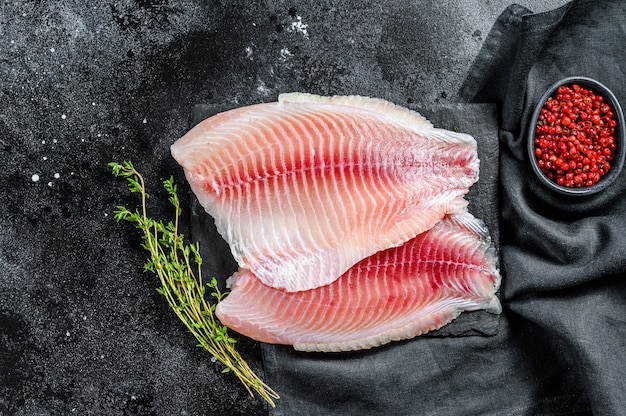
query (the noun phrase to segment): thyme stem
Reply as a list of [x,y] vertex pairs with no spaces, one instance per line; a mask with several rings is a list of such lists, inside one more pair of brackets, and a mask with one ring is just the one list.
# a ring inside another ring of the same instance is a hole
[[[209,283],[203,284],[201,270],[202,261],[198,243],[185,245],[183,235],[179,233],[179,218],[182,211],[177,193],[177,187],[172,177],[164,181],[164,187],[169,195],[169,202],[175,207],[175,217],[174,222],[165,223],[151,219],[147,215],[147,200],[149,195],[146,191],[144,179],[131,163],[127,161],[122,164],[114,162],[108,163],[116,177],[126,178],[130,192],[141,194],[141,211],[136,210],[132,212],[123,206],[118,206],[115,211],[115,218],[117,222],[124,220],[134,223],[136,227],[142,230],[142,247],[149,252],[149,258],[144,267],[144,271],[152,271],[158,276],[161,286],[156,290],[165,297],[169,305],[178,317],[199,342],[198,346],[204,348],[225,366],[223,372],[233,372],[253,397],[255,391],[273,408],[279,396],[253,372],[235,348],[236,340],[229,336],[227,327],[219,322],[214,313],[216,305],[227,293],[220,291],[216,279],[212,278]],[[205,296],[206,288],[209,288],[209,295],[215,298],[214,302],[207,302]]]

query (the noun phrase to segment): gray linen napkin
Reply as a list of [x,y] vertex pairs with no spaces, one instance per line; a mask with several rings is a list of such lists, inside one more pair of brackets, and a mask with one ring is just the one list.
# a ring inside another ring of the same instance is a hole
[[616,182],[601,193],[585,197],[573,198],[551,192],[534,177],[526,153],[526,132],[533,127],[531,113],[544,91],[553,83],[568,76],[585,76],[594,78],[610,88],[624,107],[626,100],[626,3],[618,0],[576,0],[548,13],[534,14],[519,6],[512,6],[504,12],[492,30],[461,91],[461,96],[469,101],[498,103],[500,111],[499,134],[501,142],[501,260],[507,277],[503,285],[502,298],[519,330],[536,342],[527,357],[536,363],[536,385],[546,386],[548,373],[559,374],[551,381],[556,385],[566,380],[574,381],[570,391],[584,397],[593,414],[604,415],[626,414],[626,233],[626,172],[622,173]]

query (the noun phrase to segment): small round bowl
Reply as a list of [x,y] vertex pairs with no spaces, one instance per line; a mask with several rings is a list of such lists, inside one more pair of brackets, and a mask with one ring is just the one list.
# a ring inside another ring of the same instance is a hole
[[[623,111],[615,95],[604,85],[590,78],[577,76],[561,79],[548,88],[539,101],[532,115],[527,134],[527,149],[532,168],[536,175],[543,184],[550,189],[561,194],[578,196],[594,194],[607,188],[619,175],[623,167],[626,154],[626,134]],[[592,186],[570,187],[560,185],[548,177],[539,167],[535,155],[535,138],[537,122],[542,108],[548,99],[555,96],[558,88],[563,85],[568,86],[577,84],[592,91],[596,94],[602,96],[605,102],[610,105],[616,124],[614,138],[616,147],[610,169]]]

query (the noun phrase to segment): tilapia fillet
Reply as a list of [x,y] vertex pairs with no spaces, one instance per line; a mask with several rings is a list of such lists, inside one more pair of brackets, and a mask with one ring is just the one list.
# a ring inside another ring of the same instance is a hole
[[463,197],[478,178],[479,164],[475,140],[468,135],[435,128],[421,115],[382,100],[362,97],[323,97],[307,94],[294,93],[281,95],[278,102],[254,105],[221,113],[198,124],[171,147],[172,155],[184,169],[187,180],[201,204],[214,219],[218,230],[230,246],[234,258],[242,268],[249,269],[266,285],[291,291],[305,290],[329,284],[362,259],[380,250],[400,245],[431,227],[446,214],[463,211],[467,204]]
[[371,348],[396,340],[408,339],[444,326],[458,316],[461,312],[484,309],[497,314],[502,310],[496,294],[500,281],[496,252],[484,223],[467,213],[445,217],[432,228],[401,246],[379,252],[355,265],[333,283],[311,290],[291,293],[264,285],[250,270],[242,269],[231,277],[231,293],[217,305],[216,313],[221,322],[242,334],[261,342],[293,345],[296,350],[329,352]]

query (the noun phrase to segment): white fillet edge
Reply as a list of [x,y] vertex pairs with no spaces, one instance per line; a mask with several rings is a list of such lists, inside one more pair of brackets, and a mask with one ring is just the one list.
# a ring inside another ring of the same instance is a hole
[[375,113],[392,122],[412,131],[419,132],[423,132],[427,131],[437,139],[448,142],[458,142],[471,145],[476,146],[476,141],[471,135],[443,129],[435,128],[431,122],[425,117],[416,111],[397,105],[384,99],[368,97],[356,95],[334,96],[322,96],[314,94],[297,92],[291,92],[278,95],[278,104],[293,103],[300,103],[323,104],[343,106],[369,111]]

